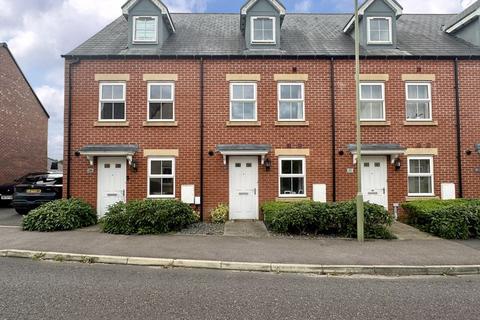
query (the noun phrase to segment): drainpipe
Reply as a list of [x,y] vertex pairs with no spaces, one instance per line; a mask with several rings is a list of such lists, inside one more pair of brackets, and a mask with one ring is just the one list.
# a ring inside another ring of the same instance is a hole
[[200,205],[200,220],[204,222],[204,62],[203,58],[200,58],[200,200],[201,198]]
[[456,122],[457,156],[458,175],[459,191],[459,197],[463,199],[463,184],[462,161],[462,146],[461,144],[462,140],[461,131],[460,96],[459,72],[458,63],[458,58],[455,58],[454,63],[455,92],[456,103],[455,104],[456,118]]
[[72,76],[73,66],[80,63],[80,59],[76,58],[69,63],[68,72],[69,72],[68,81],[68,115],[67,128],[68,132],[67,141],[67,199],[71,199],[71,174],[72,144],[71,134],[72,130],[71,128],[72,126]]
[[331,57],[330,64],[330,68],[331,90],[331,117],[332,139],[332,174],[333,196],[333,202],[336,202],[336,125],[335,120],[336,116],[335,103],[335,78],[334,63],[335,61],[333,57]]

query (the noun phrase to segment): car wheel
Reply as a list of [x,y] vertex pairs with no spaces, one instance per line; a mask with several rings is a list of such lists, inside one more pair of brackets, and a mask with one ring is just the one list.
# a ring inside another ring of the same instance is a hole
[[20,209],[16,208],[15,210],[18,214],[22,215],[26,215],[30,212],[29,211],[28,209]]

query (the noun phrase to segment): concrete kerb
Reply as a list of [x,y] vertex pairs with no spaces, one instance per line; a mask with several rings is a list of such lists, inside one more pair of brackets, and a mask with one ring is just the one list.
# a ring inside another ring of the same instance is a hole
[[0,250],[0,257],[29,258],[27,259],[73,262],[141,266],[146,266],[170,268],[171,267],[239,271],[262,272],[308,274],[331,275],[368,275],[391,276],[413,276],[422,275],[426,276],[449,275],[476,275],[480,274],[480,265],[464,265],[430,266],[374,265],[323,265],[301,264],[266,263],[239,262],[223,261],[177,259],[151,258],[79,254],[8,249],[10,250]]

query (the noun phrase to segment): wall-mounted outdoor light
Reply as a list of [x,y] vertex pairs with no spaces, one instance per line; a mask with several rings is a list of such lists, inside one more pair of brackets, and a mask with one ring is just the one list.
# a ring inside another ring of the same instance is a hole
[[470,156],[472,153],[472,151],[471,150],[467,150],[465,151],[466,155]]
[[138,171],[138,162],[136,160],[132,160],[130,163],[130,166],[133,171],[136,172]]
[[271,158],[267,158],[264,160],[264,164],[266,171],[270,171],[272,164],[271,160],[269,159]]
[[394,163],[395,167],[395,170],[398,171],[401,169],[401,160],[398,158],[397,158]]

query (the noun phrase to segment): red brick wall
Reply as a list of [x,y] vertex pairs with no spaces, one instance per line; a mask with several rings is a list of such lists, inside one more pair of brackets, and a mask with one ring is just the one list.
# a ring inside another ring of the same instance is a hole
[[[215,151],[216,144],[271,144],[274,148],[294,148],[311,149],[307,159],[307,196],[312,197],[312,184],[327,184],[327,199],[333,201],[330,75],[330,60],[232,60],[206,59],[205,64],[205,143],[203,153],[205,157],[204,205],[206,214],[220,203],[228,203],[228,167],[224,165],[221,155],[208,156],[208,151]],[[180,153],[176,165],[176,197],[180,198],[180,185],[195,184],[196,196],[200,195],[199,162],[200,64],[198,60],[86,60],[75,66],[73,76],[73,105],[72,148],[73,152],[87,144],[112,143],[136,143],[143,149],[179,149]],[[390,80],[385,83],[387,120],[392,123],[385,127],[363,127],[363,143],[397,143],[406,148],[437,148],[440,154],[434,157],[435,183],[435,194],[439,196],[441,183],[450,182],[457,183],[455,120],[455,99],[453,61],[371,61],[362,61],[362,73],[374,73],[389,74]],[[336,60],[335,64],[336,122],[337,200],[352,199],[355,195],[355,174],[347,174],[347,168],[354,168],[352,155],[347,150],[347,145],[355,142],[355,101],[353,60]],[[176,86],[176,118],[179,127],[162,127],[146,128],[142,125],[147,116],[147,83],[142,79],[145,73],[173,73],[179,76]],[[93,126],[98,117],[98,97],[99,83],[94,80],[94,74],[113,73],[131,74],[127,85],[127,117],[129,128],[101,128]],[[226,74],[261,74],[261,80],[258,84],[258,120],[263,124],[259,127],[229,127],[225,124],[229,119],[229,84],[226,80]],[[309,79],[305,85],[305,119],[310,122],[308,127],[275,127],[277,116],[277,83],[274,79],[274,74],[292,73],[294,66],[299,74],[309,74]],[[433,120],[438,122],[438,126],[405,126],[405,84],[401,78],[402,74],[418,73],[437,75],[432,85],[433,107]],[[88,163],[85,157],[72,156],[72,196],[81,197],[96,205],[96,173],[87,173]],[[401,157],[402,169],[396,172],[392,164],[388,164],[389,204],[404,202],[407,194],[407,157]],[[129,199],[145,198],[147,193],[147,162],[140,151],[135,158],[139,164],[138,172],[128,171],[127,193]],[[277,158],[269,153],[272,164],[271,170],[259,169],[260,204],[278,197],[278,171]],[[479,62],[470,62],[477,67],[465,66],[473,71],[462,77],[462,82],[469,82],[470,92],[464,89],[469,98],[463,103],[462,108],[467,108],[468,103],[473,104],[477,83],[469,80],[478,74]],[[470,174],[465,180],[465,189],[471,197],[480,197],[477,174]],[[478,118],[478,111],[464,126],[465,135],[475,141],[475,122]],[[476,154],[470,157],[480,162],[480,156]]]
[[14,61],[6,48],[0,45],[0,164],[0,184],[10,182],[30,172],[47,170],[47,153],[48,119]]

